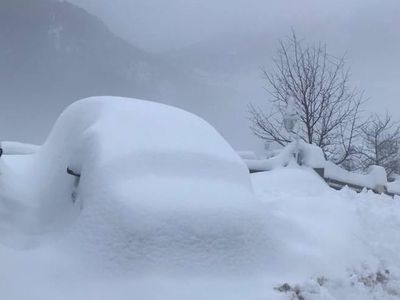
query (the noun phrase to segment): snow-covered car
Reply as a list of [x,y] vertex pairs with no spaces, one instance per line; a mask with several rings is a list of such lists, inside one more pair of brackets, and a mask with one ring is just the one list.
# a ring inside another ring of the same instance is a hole
[[78,101],[66,109],[59,118],[45,143],[31,155],[15,156],[2,156],[1,161],[1,183],[0,214],[8,218],[0,218],[0,229],[7,237],[11,231],[20,237],[5,239],[8,243],[25,247],[29,244],[39,244],[49,236],[57,236],[57,251],[63,252],[67,248],[69,255],[79,255],[85,263],[110,268],[131,270],[203,270],[219,272],[236,269],[241,271],[262,267],[261,254],[266,243],[264,222],[254,196],[247,167],[236,153],[211,125],[194,115],[180,109],[148,101],[109,97],[97,97]]

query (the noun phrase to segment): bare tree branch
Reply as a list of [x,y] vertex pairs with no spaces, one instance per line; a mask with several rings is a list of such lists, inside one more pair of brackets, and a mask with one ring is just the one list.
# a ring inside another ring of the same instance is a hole
[[281,41],[277,54],[273,61],[275,66],[269,70],[264,70],[267,85],[266,89],[269,95],[272,106],[271,112],[266,114],[262,109],[249,105],[251,128],[255,135],[268,142],[275,142],[281,145],[288,143],[289,139],[284,133],[283,118],[284,111],[290,97],[294,99],[301,123],[298,135],[306,142],[315,144],[322,148],[327,158],[339,164],[347,162],[356,152],[354,144],[360,136],[360,130],[363,123],[360,117],[361,107],[364,102],[362,93],[349,87],[349,71],[345,69],[345,57],[335,57],[327,53],[326,45],[321,44],[309,46],[297,38],[296,34],[292,31],[292,36],[285,41]]
[[361,129],[362,144],[357,149],[360,159],[360,163],[363,169],[367,169],[370,165],[378,165],[384,167],[389,176],[395,173],[400,174],[400,124],[393,121],[391,116],[387,113],[383,119],[377,115],[371,116],[366,126]]

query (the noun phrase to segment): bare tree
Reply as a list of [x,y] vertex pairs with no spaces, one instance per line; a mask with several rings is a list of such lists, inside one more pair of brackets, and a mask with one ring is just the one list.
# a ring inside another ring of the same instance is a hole
[[360,157],[361,166],[365,169],[372,165],[378,165],[384,167],[388,175],[389,176],[395,173],[400,174],[400,124],[393,121],[391,116],[387,113],[383,119],[377,115],[372,116],[367,124],[363,127],[361,136],[362,140],[362,145],[358,150]]
[[289,98],[293,98],[300,120],[299,137],[309,143],[315,144],[322,148],[326,157],[339,164],[345,163],[356,153],[354,143],[358,135],[361,124],[360,119],[360,109],[363,102],[363,94],[349,87],[349,71],[345,69],[344,57],[338,58],[328,54],[324,44],[308,46],[298,39],[294,31],[291,37],[285,42],[280,41],[280,46],[272,69],[264,72],[267,83],[266,89],[269,94],[272,106],[271,111],[267,112],[253,105],[249,105],[251,128],[255,135],[268,142],[274,142],[284,146],[290,141],[283,127],[283,117]]

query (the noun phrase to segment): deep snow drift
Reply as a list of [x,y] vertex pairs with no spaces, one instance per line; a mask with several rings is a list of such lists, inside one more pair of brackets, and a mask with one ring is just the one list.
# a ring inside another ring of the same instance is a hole
[[[3,156],[0,160],[0,298],[9,299],[215,299],[295,299],[318,300],[346,300],[399,299],[400,249],[400,202],[387,196],[368,193],[356,194],[350,190],[336,191],[330,189],[312,170],[293,166],[250,175],[240,158],[212,127],[197,117],[178,109],[145,101],[103,97],[79,101],[67,109],[59,119],[45,144],[32,155]],[[76,190],[76,177],[67,174],[67,167],[82,176]],[[285,283],[290,287],[285,293],[274,289]]]
[[[348,188],[338,191],[329,188],[313,170],[295,166],[277,169],[272,171],[253,174],[252,178],[257,197],[266,204],[265,211],[274,221],[273,232],[281,238],[273,243],[279,247],[280,258],[269,269],[266,273],[275,275],[269,283],[271,289],[287,283],[301,291],[301,295],[307,300],[339,300],[400,299],[400,254],[398,250],[400,246],[400,202],[398,197],[394,199],[386,195],[375,194],[371,191],[358,194]],[[302,299],[295,297],[296,293],[292,292],[271,295],[265,299]],[[389,273],[379,280],[380,274],[384,274]]]

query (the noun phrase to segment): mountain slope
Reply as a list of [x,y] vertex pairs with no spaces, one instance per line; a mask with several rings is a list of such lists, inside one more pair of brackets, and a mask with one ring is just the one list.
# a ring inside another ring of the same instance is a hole
[[[116,95],[152,99],[158,99],[169,90],[175,91],[177,82],[188,85],[184,83],[191,80],[184,72],[176,70],[156,57],[137,48],[113,34],[99,19],[80,8],[69,3],[49,0],[5,0],[0,3],[0,139],[18,139],[39,142],[43,140],[56,116],[66,105],[78,99],[94,95]],[[22,122],[29,126],[21,126]]]
[[0,74],[3,89],[15,91],[20,89],[20,85],[24,83],[24,90],[34,92],[45,90],[48,93],[59,91],[66,92],[70,89],[74,89],[73,95],[89,93],[111,93],[115,91],[126,93],[143,93],[146,87],[146,74],[151,74],[153,78],[159,71],[154,57],[134,47],[111,33],[103,23],[83,10],[66,2],[56,2],[48,0],[24,1],[1,1],[0,6],[0,28],[1,50],[0,62],[2,67]]
[[181,62],[176,61],[170,57],[157,56],[146,52],[130,44],[112,33],[102,21],[71,3],[49,0],[2,0],[0,4],[0,140],[10,139],[36,143],[43,141],[56,117],[67,105],[78,99],[98,95],[109,95],[148,99],[174,105],[198,114],[211,123],[236,147],[254,140],[249,131],[246,116],[246,105],[250,101],[249,96],[210,78],[205,78]]

